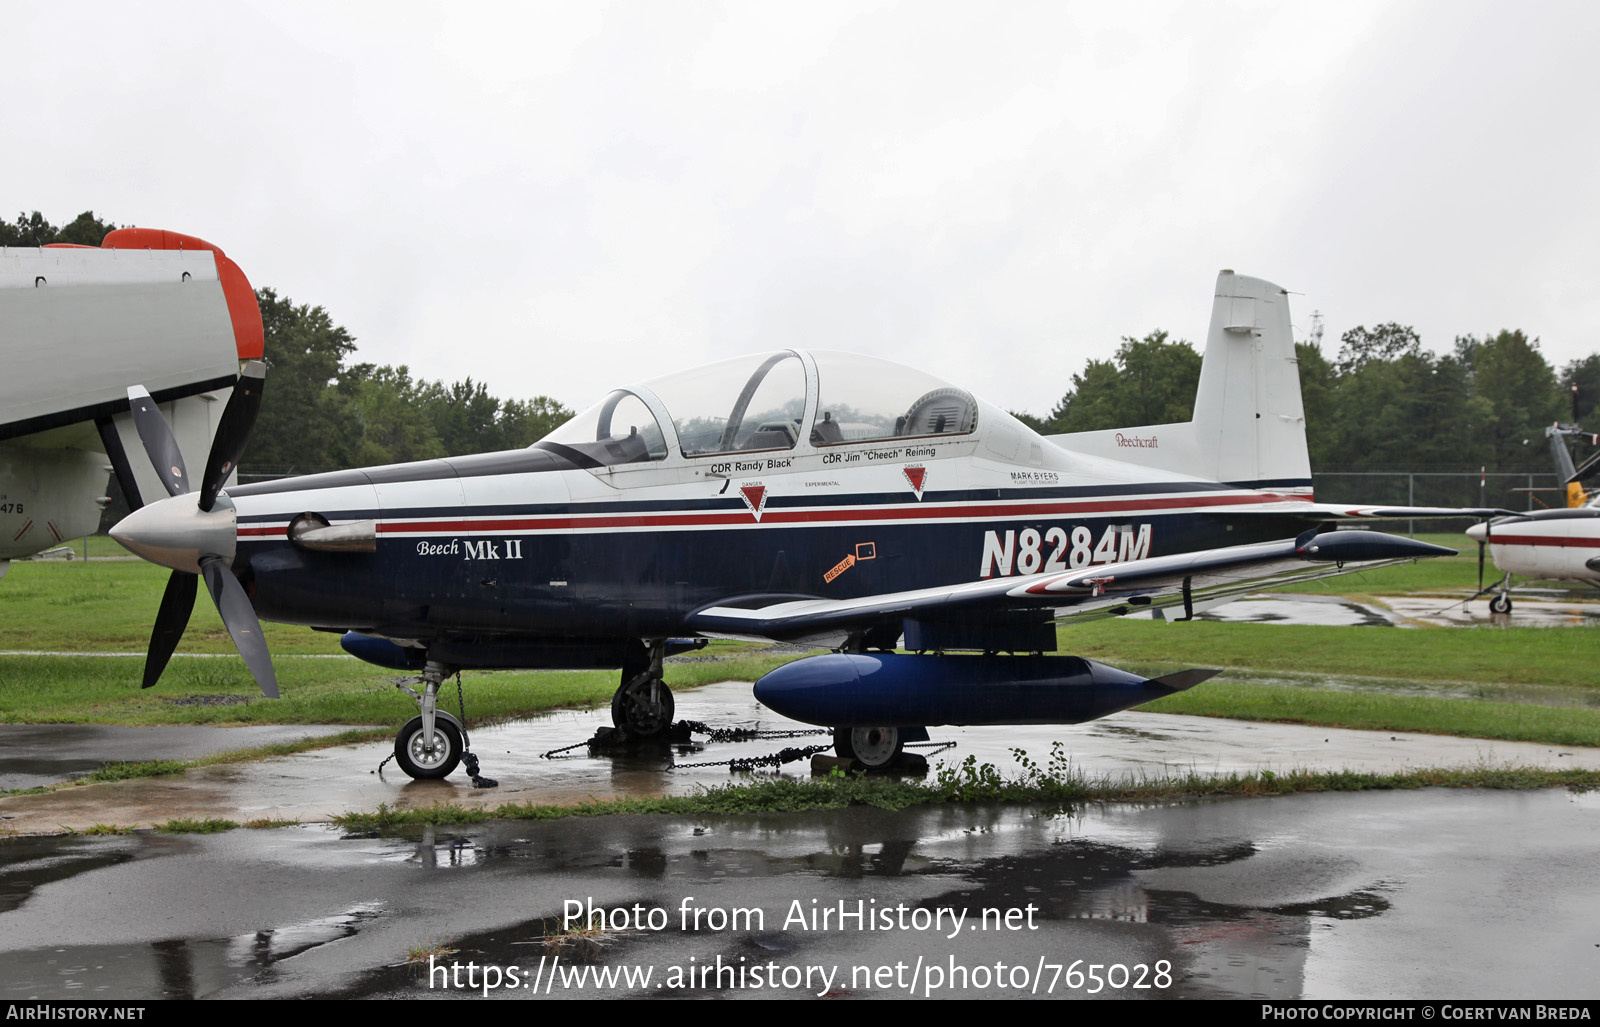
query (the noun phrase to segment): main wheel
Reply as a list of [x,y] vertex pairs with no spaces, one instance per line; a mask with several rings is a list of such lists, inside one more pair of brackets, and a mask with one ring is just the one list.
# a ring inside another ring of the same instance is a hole
[[635,738],[651,738],[666,732],[673,723],[675,704],[671,691],[664,682],[657,682],[657,703],[651,703],[651,681],[646,680],[628,686],[620,687],[614,695],[612,703],[613,725]]
[[431,746],[424,738],[421,715],[406,723],[396,736],[395,753],[397,763],[406,774],[415,779],[443,779],[459,765],[463,749],[461,735],[455,724],[443,718],[436,718]]
[[1492,597],[1489,603],[1490,612],[1497,614],[1509,614],[1512,609],[1512,602],[1510,596],[1504,593],[1498,593]]
[[854,728],[835,728],[833,734],[835,751],[840,758],[853,760],[865,768],[876,769],[889,765],[899,756],[904,747],[897,727],[858,727]]

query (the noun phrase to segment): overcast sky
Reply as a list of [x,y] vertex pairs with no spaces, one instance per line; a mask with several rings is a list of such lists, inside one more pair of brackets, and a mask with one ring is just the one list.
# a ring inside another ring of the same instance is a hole
[[357,337],[359,360],[407,364],[422,377],[481,379],[504,398],[546,394],[583,408],[612,386],[735,353],[790,346],[858,350],[932,370],[1010,408],[1046,413],[1087,359],[1110,357],[1120,338],[1156,328],[1202,343],[1216,270],[1229,267],[1288,287],[1298,332],[1323,311],[1330,356],[1346,328],[1394,320],[1416,326],[1428,348],[1447,350],[1456,335],[1523,328],[1556,366],[1600,349],[1600,59],[1600,5],[1591,2],[1289,3],[557,3],[151,3],[0,0],[8,45],[0,73],[0,216],[37,209],[59,225],[86,208],[115,221],[199,234],[224,248],[256,285],[325,308]]

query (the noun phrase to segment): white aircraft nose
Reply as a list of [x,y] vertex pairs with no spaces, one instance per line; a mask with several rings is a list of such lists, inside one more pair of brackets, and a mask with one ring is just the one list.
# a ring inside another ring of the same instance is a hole
[[1478,523],[1467,528],[1465,533],[1471,538],[1476,541],[1483,541],[1486,534],[1486,523]]
[[110,530],[111,537],[137,555],[149,561],[175,570],[199,574],[201,557],[216,555],[230,562],[235,554],[237,516],[233,505],[224,494],[219,496],[212,510],[204,513],[198,509],[198,492],[170,497],[147,505],[131,513]]

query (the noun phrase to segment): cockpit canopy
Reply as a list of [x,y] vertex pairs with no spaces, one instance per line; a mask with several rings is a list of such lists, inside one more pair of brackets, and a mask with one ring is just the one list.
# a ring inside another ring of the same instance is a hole
[[782,351],[738,357],[657,378],[640,386],[613,392],[599,404],[572,419],[535,445],[577,452],[603,466],[662,460],[677,452],[686,458],[791,450],[803,444],[819,448],[857,443],[972,433],[977,425],[977,404],[971,395],[930,375],[875,358],[846,353]]

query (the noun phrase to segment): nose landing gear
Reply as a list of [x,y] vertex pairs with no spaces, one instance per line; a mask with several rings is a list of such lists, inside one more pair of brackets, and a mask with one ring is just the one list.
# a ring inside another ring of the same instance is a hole
[[496,788],[498,781],[480,776],[478,759],[470,750],[470,741],[463,721],[437,708],[438,691],[444,679],[455,672],[454,668],[430,659],[425,665],[421,681],[424,690],[419,694],[402,681],[395,685],[418,700],[421,714],[407,722],[396,735],[394,757],[403,772],[414,779],[443,779],[464,762],[475,787]]

